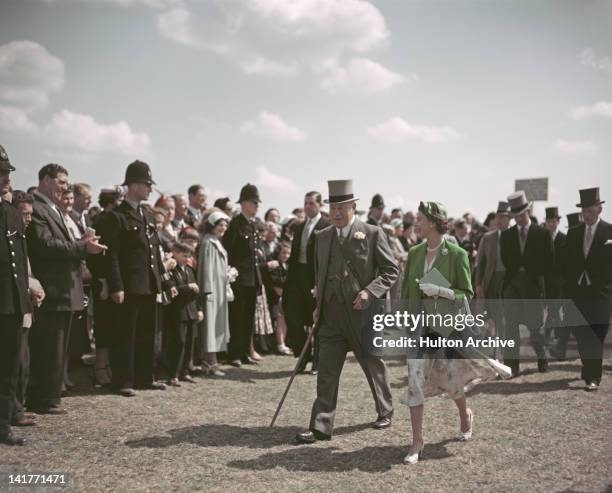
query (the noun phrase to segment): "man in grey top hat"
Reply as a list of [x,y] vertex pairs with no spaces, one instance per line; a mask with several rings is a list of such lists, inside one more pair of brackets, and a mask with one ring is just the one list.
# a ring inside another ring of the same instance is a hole
[[375,402],[377,417],[374,427],[381,429],[390,426],[393,409],[387,369],[383,360],[362,350],[361,332],[367,317],[365,310],[372,301],[378,299],[393,286],[398,276],[398,268],[382,228],[363,223],[355,217],[356,201],[353,192],[351,180],[329,180],[329,197],[331,226],[316,232],[315,255],[315,288],[317,305],[315,310],[314,325],[319,337],[319,371],[317,381],[317,396],[312,409],[309,430],[296,436],[298,443],[312,444],[317,440],[328,440],[332,437],[340,376],[348,349],[352,350],[366,376]]
[[544,310],[543,304],[550,279],[553,262],[553,247],[550,232],[531,221],[530,214],[532,205],[522,190],[508,196],[510,215],[514,217],[516,224],[502,233],[500,241],[502,261],[506,269],[503,286],[503,296],[505,300],[506,335],[515,341],[515,348],[507,348],[504,360],[505,364],[511,367],[513,376],[517,376],[519,372],[520,344],[519,324],[526,325],[530,333],[530,340],[538,361],[538,371],[543,372],[547,371],[548,363],[543,332],[542,330]]

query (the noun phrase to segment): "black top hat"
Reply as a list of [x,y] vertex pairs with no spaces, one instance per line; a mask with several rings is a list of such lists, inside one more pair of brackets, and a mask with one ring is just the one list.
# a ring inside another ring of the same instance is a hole
[[256,186],[252,184],[248,183],[242,187],[239,198],[237,202],[238,203],[245,201],[253,201],[261,203],[258,190]]
[[377,208],[384,209],[385,207],[384,199],[383,199],[382,195],[377,193],[372,198],[370,208]]
[[353,195],[353,185],[352,180],[328,180],[329,198],[323,201],[327,204],[336,204],[352,202],[360,200]]
[[581,222],[580,218],[581,214],[577,212],[575,213],[571,213],[566,215],[568,223],[568,228],[572,228],[578,226]]
[[128,165],[126,171],[125,180],[123,184],[125,186],[134,183],[143,183],[149,185],[154,185],[155,183],[152,178],[151,170],[148,164],[142,161],[137,160]]
[[558,207],[549,207],[545,209],[545,213],[546,213],[545,219],[560,219],[561,217],[558,211]]
[[579,190],[580,198],[580,203],[576,204],[577,207],[585,208],[605,203],[605,201],[601,201],[600,198],[599,187],[592,188]]
[[15,169],[10,162],[9,158],[4,148],[0,145],[0,171],[7,171],[11,172],[16,170]]
[[509,214],[509,205],[507,201],[499,201],[498,204],[496,214]]

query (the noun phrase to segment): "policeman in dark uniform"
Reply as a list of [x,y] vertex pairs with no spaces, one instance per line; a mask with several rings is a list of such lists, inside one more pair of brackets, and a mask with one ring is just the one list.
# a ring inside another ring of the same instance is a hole
[[125,201],[110,213],[106,237],[109,259],[108,285],[112,301],[121,306],[118,315],[119,319],[111,341],[111,365],[113,377],[113,385],[121,395],[128,397],[136,395],[134,388],[164,390],[165,384],[154,381],[154,341],[156,322],[156,295],[171,287],[162,277],[165,273],[160,251],[160,243],[155,227],[155,219],[149,210],[142,206],[141,202],[147,200],[154,184],[149,165],[141,161],[135,161],[127,167],[124,185],[127,189]]
[[242,212],[232,219],[223,238],[223,245],[228,253],[228,264],[235,267],[238,271],[238,279],[231,285],[236,297],[229,307],[229,316],[230,338],[228,351],[232,366],[240,366],[244,364],[257,364],[250,356],[250,344],[254,326],[257,293],[261,285],[261,280],[257,265],[256,253],[257,231],[253,223],[260,201],[258,190],[255,185],[247,184],[241,190],[239,201]]
[[[24,227],[20,213],[9,204],[0,199],[0,370],[0,443],[11,445],[25,445],[25,439],[12,436],[10,425],[14,418],[14,408],[20,360],[23,326],[30,327],[32,308],[28,288],[27,248]],[[3,147],[0,145],[0,196],[10,190],[10,172],[15,171]]]

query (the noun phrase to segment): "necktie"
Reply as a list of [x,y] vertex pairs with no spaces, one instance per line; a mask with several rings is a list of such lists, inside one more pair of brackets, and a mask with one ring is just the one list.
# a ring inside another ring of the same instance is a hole
[[343,236],[343,232],[342,227],[340,230],[339,228],[338,239],[339,243],[342,245],[344,241],[345,237]]
[[521,226],[520,237],[521,241],[520,242],[521,249],[521,253],[523,253],[525,246],[527,234],[526,233],[526,226]]
[[583,249],[585,258],[587,257],[589,252],[592,240],[592,226],[587,226],[586,229],[586,233],[584,239]]

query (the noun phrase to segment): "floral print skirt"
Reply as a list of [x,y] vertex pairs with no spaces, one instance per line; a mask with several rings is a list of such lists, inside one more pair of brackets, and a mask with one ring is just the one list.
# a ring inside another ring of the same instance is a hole
[[425,398],[445,394],[452,399],[460,398],[475,385],[483,381],[495,379],[500,373],[495,367],[492,361],[485,359],[448,359],[445,355],[445,349],[442,348],[434,353],[425,355],[422,359],[407,359],[408,381],[408,386],[405,393],[400,400],[411,407],[424,404]]

